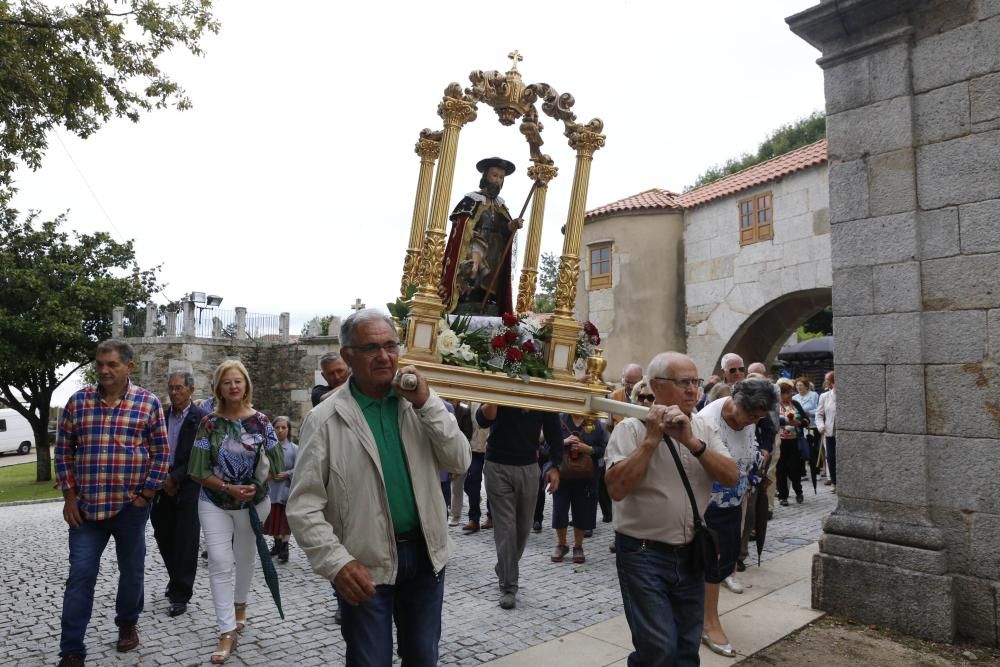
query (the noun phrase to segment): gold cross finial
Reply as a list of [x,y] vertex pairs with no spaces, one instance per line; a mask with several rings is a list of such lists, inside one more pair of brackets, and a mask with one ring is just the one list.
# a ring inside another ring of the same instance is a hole
[[523,61],[523,58],[518,50],[514,49],[511,53],[509,53],[507,57],[513,61],[511,67],[511,71],[517,71],[517,64],[519,61]]

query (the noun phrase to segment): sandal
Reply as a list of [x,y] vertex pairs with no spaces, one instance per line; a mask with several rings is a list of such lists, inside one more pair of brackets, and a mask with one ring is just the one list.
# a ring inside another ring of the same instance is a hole
[[236,632],[242,632],[248,623],[246,610],[247,608],[247,603],[234,603],[236,620]]
[[582,546],[578,547],[574,545],[572,552],[572,562],[575,564],[583,564],[586,560],[585,555]]
[[552,562],[556,563],[563,562],[566,555],[570,550],[568,546],[564,544],[557,544],[553,553],[550,558]]
[[[216,651],[210,655],[210,662],[213,664],[222,664],[226,662],[236,648],[238,635],[234,632],[230,631],[221,635],[219,639],[219,644]],[[229,642],[228,648],[224,648],[224,642]]]

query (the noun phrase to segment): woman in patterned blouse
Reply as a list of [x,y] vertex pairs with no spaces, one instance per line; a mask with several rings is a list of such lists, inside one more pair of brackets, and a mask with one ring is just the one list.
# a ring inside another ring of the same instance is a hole
[[283,458],[274,429],[267,417],[252,408],[252,384],[246,369],[239,360],[228,360],[219,365],[213,376],[214,411],[203,419],[192,450],[189,466],[190,475],[202,485],[199,501],[199,515],[208,552],[208,572],[220,635],[217,650],[210,655],[212,664],[223,664],[235,648],[238,633],[246,624],[246,603],[254,568],[256,537],[248,514],[252,506],[260,518],[268,516],[270,505],[266,482],[270,470],[283,470]]

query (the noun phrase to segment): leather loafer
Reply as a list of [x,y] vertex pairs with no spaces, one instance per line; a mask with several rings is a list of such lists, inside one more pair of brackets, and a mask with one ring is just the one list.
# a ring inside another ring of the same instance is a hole
[[463,534],[472,534],[480,530],[480,526],[479,522],[473,521],[470,520],[462,529]]
[[116,645],[117,651],[122,653],[130,651],[136,648],[139,644],[139,640],[136,624],[122,624],[119,628],[119,636]]
[[171,617],[175,617],[181,615],[185,613],[187,609],[187,603],[181,602],[175,602],[170,604],[169,615]]
[[711,640],[707,634],[704,634],[702,640],[708,647],[712,651],[725,657],[735,657],[735,652],[730,643],[722,644],[718,644]]

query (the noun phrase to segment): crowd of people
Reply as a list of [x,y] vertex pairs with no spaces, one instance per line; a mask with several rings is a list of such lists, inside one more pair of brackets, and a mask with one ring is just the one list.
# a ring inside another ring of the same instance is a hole
[[[208,660],[221,665],[233,654],[247,622],[250,585],[262,572],[281,612],[276,562],[287,563],[292,536],[318,577],[330,582],[349,665],[391,665],[393,658],[393,628],[402,665],[437,665],[447,565],[455,547],[448,526],[467,536],[491,528],[496,552],[497,603],[504,610],[516,609],[521,560],[531,532],[541,532],[546,495],[552,496],[553,563],[584,563],[598,516],[613,524],[618,581],[634,647],[629,665],[697,664],[700,643],[722,656],[736,655],[719,618],[720,586],[738,594],[757,513],[788,505],[791,494],[801,504],[804,465],[821,466],[824,451],[830,485],[836,485],[836,398],[833,372],[828,373],[818,395],[808,378],[770,380],[764,367],[731,353],[722,356],[719,374],[703,381],[693,360],[677,352],[658,353],[646,366],[626,364],[612,398],[648,408],[645,418],[597,419],[496,405],[441,400],[414,366],[399,367],[400,342],[392,321],[375,310],[360,310],[342,323],[340,351],[321,358],[322,383],[311,390],[313,407],[300,426],[297,445],[288,416],[269,417],[253,407],[253,380],[242,362],[227,359],[214,371],[208,401],[194,402],[195,378],[185,370],[169,374],[166,410],[153,394],[131,382],[135,351],[123,341],[102,341],[96,353],[97,384],[77,391],[67,404],[58,432],[55,457],[69,535],[69,572],[63,602],[59,665],[83,665],[99,561],[110,538],[114,537],[120,578],[116,600],[117,650],[125,653],[139,646],[138,621],[144,605],[145,525],[149,518],[168,579],[169,616],[186,614],[198,567],[199,534],[208,554],[207,572],[219,638]],[[706,534],[716,558],[703,559]]]

